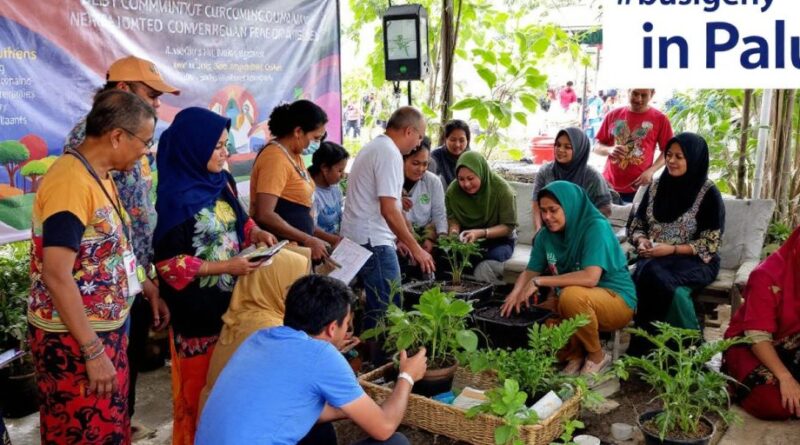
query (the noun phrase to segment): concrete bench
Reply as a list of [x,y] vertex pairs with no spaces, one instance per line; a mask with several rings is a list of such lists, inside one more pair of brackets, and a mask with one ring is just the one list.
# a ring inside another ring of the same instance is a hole
[[[726,223],[720,247],[721,267],[720,273],[714,282],[698,294],[699,303],[730,304],[734,313],[741,303],[741,293],[752,269],[758,264],[764,240],[775,205],[774,200],[748,200],[724,199],[726,214]],[[510,182],[515,191],[518,217],[517,244],[512,256],[504,265],[504,280],[512,284],[527,265],[532,247],[533,229],[531,204],[533,184]],[[624,206],[612,206],[611,224],[616,233],[624,228],[633,205]]]

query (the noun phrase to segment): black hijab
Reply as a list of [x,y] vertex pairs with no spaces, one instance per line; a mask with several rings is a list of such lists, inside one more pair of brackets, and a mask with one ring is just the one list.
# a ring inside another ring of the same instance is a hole
[[556,142],[562,135],[566,134],[573,148],[573,155],[572,159],[569,163],[563,164],[555,160],[553,166],[553,171],[555,180],[565,180],[584,187],[590,152],[590,143],[589,139],[583,131],[575,127],[569,127],[560,131],[556,137]]
[[708,179],[709,157],[708,145],[702,137],[694,133],[684,132],[673,137],[667,144],[664,157],[671,146],[676,143],[680,146],[687,163],[687,170],[681,177],[674,177],[670,175],[668,169],[664,170],[659,180],[658,190],[654,199],[653,208],[655,219],[660,222],[666,223],[673,222],[691,208],[700,190]]

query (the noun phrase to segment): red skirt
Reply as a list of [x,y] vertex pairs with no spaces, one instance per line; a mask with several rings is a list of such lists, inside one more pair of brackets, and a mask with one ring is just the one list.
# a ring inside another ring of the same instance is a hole
[[95,395],[86,395],[89,381],[79,344],[70,333],[52,333],[30,326],[30,344],[35,367],[40,399],[41,444],[54,444],[63,445],[70,444],[127,445],[131,443],[130,424],[127,407],[129,369],[126,351],[128,339],[124,326],[114,331],[96,333],[105,346],[105,352],[117,371],[118,391],[110,397],[101,398]]

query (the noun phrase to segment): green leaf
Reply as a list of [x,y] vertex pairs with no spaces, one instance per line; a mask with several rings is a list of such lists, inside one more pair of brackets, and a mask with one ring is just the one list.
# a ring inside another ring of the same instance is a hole
[[513,437],[517,434],[517,430],[513,426],[507,425],[503,425],[496,428],[494,433],[496,445],[504,445],[511,441]]
[[473,352],[477,350],[478,344],[478,338],[475,332],[471,330],[461,330],[456,334],[456,338],[458,343],[465,351],[469,352]]
[[506,151],[507,155],[513,160],[518,161],[525,157],[525,153],[523,150],[516,148],[511,148]]
[[461,110],[473,108],[480,103],[480,99],[476,98],[467,98],[461,100],[450,106],[450,110]]
[[540,38],[534,42],[533,46],[533,50],[537,55],[541,57],[546,52],[550,45],[550,40],[546,38]]
[[487,107],[484,103],[480,102],[473,107],[471,113],[471,118],[478,120],[482,128],[488,127],[488,119],[489,111]]
[[487,85],[490,89],[494,89],[497,81],[497,76],[489,69],[483,66],[476,66],[476,70],[479,76],[485,81]]
[[538,103],[537,99],[533,96],[529,94],[521,94],[519,98],[525,109],[531,113],[535,113],[538,108]]
[[525,113],[519,112],[515,112],[514,114],[514,118],[519,122],[524,125],[527,125],[527,117]]

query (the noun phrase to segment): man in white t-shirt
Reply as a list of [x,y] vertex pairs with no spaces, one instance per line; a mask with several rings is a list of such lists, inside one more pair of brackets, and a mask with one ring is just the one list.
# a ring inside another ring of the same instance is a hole
[[[426,124],[423,115],[414,107],[401,107],[393,113],[388,122],[385,133],[366,144],[357,155],[349,174],[347,195],[341,227],[341,235],[365,247],[373,253],[359,273],[366,289],[366,306],[364,328],[371,328],[383,314],[389,302],[391,283],[400,283],[401,277],[395,243],[397,239],[407,246],[424,273],[432,273],[435,268],[432,256],[421,247],[407,226],[401,209],[402,189],[404,180],[402,155],[408,153],[419,144],[425,134]],[[399,294],[394,302],[399,305]]]

